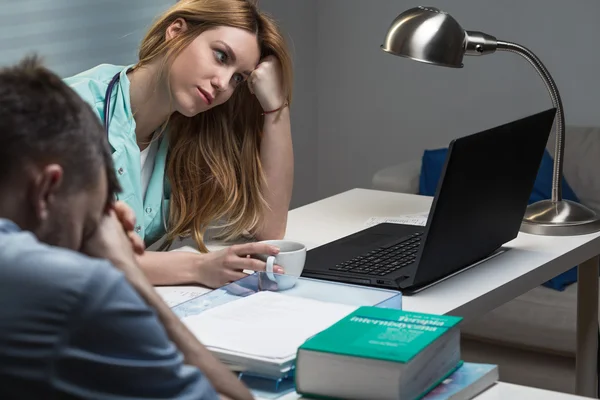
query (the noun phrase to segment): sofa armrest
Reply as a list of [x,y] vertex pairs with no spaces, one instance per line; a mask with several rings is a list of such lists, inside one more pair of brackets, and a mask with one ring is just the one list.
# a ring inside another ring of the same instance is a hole
[[378,190],[388,191],[412,194],[417,194],[419,190],[419,182],[421,166],[421,159],[415,159],[399,164],[387,167],[376,172],[372,179],[372,188]]

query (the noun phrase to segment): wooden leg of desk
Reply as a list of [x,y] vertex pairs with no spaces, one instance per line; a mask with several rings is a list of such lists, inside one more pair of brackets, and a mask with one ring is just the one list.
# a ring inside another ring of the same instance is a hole
[[578,270],[577,309],[577,338],[576,361],[576,394],[587,397],[598,398],[597,364],[598,342],[598,298],[599,256],[597,256],[579,265]]

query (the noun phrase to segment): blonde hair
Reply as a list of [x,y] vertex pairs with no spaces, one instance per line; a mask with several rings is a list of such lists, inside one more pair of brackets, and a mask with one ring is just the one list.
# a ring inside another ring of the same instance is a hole
[[[192,235],[200,251],[207,252],[203,237],[212,223],[219,221],[223,222],[220,238],[227,240],[235,238],[258,227],[263,213],[268,210],[264,195],[265,181],[259,155],[264,118],[259,102],[245,84],[239,86],[227,102],[190,118],[175,112],[168,121],[169,149],[166,174],[171,188],[169,221],[164,248],[168,248],[175,238]],[[163,14],[151,27],[142,42],[139,55],[138,69],[163,57],[164,69],[168,71],[168,64],[203,31],[222,26],[240,28],[256,34],[262,57],[273,55],[280,61],[282,69],[282,82],[289,105],[291,101],[292,89],[292,61],[285,41],[274,20],[258,10],[254,2],[243,0],[180,0]],[[187,29],[172,40],[166,41],[166,29],[179,17],[186,21]]]

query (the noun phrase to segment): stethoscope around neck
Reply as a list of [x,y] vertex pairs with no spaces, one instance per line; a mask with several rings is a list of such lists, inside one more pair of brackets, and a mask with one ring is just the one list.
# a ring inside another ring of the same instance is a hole
[[[108,86],[105,94],[105,98],[103,110],[104,114],[104,125],[107,136],[109,135],[109,127],[110,119],[109,112],[110,110],[112,93],[115,86],[119,83],[121,71],[112,78]],[[163,206],[165,198],[164,197],[164,178],[163,178],[161,190],[161,210],[163,226],[166,232],[167,228],[166,214],[167,210]]]

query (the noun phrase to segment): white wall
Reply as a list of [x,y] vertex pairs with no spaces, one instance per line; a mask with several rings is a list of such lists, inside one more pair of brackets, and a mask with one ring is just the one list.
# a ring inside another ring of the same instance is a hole
[[[378,169],[420,156],[424,148],[445,147],[451,139],[481,130],[550,107],[551,103],[543,84],[531,66],[517,55],[506,53],[466,58],[464,69],[451,69],[426,65],[386,54],[379,49],[388,26],[398,13],[421,3],[402,0],[327,0],[318,2],[318,45],[317,49],[319,196],[324,197],[355,187],[369,187],[372,176]],[[562,0],[460,0],[431,0],[425,5],[438,6],[453,15],[465,29],[483,31],[503,40],[515,41],[530,48],[539,56],[553,75],[562,95],[567,124],[600,124],[600,48],[597,43],[600,36],[600,2],[593,0],[566,1]]]

